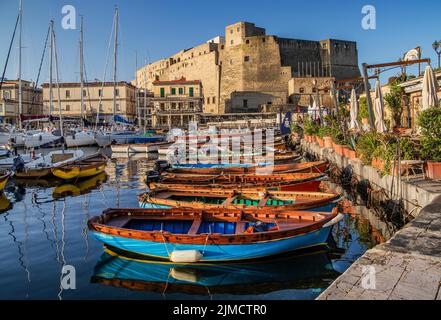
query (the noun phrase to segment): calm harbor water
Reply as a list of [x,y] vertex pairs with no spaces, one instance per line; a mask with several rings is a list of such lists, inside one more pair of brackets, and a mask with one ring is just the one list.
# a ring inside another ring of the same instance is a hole
[[[225,265],[207,265],[183,266],[151,261],[140,261],[133,257],[123,258],[105,250],[101,244],[90,236],[87,230],[87,222],[90,217],[98,215],[105,209],[111,207],[137,207],[137,194],[145,190],[144,173],[152,169],[153,161],[142,156],[131,158],[113,158],[105,173],[74,185],[52,180],[10,181],[0,199],[0,299],[314,299],[337,277],[368,249],[388,238],[391,232],[389,227],[376,218],[375,214],[362,206],[356,206],[347,199],[344,203],[345,219],[334,229],[332,249],[285,256],[257,262]],[[76,290],[60,290],[60,283],[62,265],[72,265],[76,272]]]

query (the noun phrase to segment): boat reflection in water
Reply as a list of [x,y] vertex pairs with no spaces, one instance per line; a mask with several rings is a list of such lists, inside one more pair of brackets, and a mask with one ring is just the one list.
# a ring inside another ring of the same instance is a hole
[[114,248],[107,248],[96,265],[91,282],[94,283],[133,290],[165,294],[169,293],[181,293],[195,295],[230,294],[237,295],[270,293],[278,290],[295,289],[310,289],[321,291],[328,287],[331,281],[338,277],[339,273],[334,270],[332,263],[327,252],[310,253],[302,255],[292,255],[264,260],[244,263],[216,264],[177,264],[154,260],[140,260],[139,256],[124,257]]
[[83,179],[76,182],[67,183],[59,185],[54,188],[52,195],[54,199],[57,199],[69,197],[75,197],[81,195],[87,194],[101,186],[106,181],[108,176],[105,172],[99,174],[88,179]]
[[11,202],[6,196],[3,192],[1,192],[0,197],[0,214],[4,213],[10,210],[13,206]]

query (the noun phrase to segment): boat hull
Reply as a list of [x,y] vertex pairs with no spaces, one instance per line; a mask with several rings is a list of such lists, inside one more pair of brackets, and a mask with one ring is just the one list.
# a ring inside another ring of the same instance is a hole
[[94,237],[105,244],[124,251],[165,260],[169,260],[169,253],[175,251],[181,251],[194,250],[199,251],[204,254],[199,262],[212,262],[239,261],[255,259],[259,259],[288,252],[325,245],[332,229],[331,225],[308,233],[274,241],[266,241],[258,243],[248,244],[214,245],[175,244],[160,242],[155,242],[128,238],[100,233],[98,232],[92,232]]
[[51,170],[53,175],[64,180],[68,180],[84,178],[91,177],[98,175],[105,171],[106,165],[105,163],[101,164],[101,165],[94,167],[83,169],[79,166],[74,166],[70,168],[54,168]]
[[91,146],[96,144],[96,141],[93,134],[84,132],[77,132],[79,133],[75,133],[75,135],[67,135],[65,139],[67,148],[71,148],[85,146]]

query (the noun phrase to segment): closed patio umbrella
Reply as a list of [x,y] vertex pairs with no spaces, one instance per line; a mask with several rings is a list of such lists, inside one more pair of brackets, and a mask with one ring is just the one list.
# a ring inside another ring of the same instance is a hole
[[426,67],[423,79],[422,98],[422,111],[432,106],[438,106],[438,99],[437,94],[438,88],[438,84],[435,77],[434,73],[430,65]]
[[358,113],[359,107],[356,93],[355,88],[353,88],[351,93],[350,112],[350,122],[349,129],[353,130],[357,130],[360,128],[358,123],[357,120]]
[[381,86],[379,80],[376,81],[375,90],[374,108],[375,118],[375,124],[377,132],[382,133],[386,132],[387,130],[384,121],[384,103],[382,94],[381,90]]

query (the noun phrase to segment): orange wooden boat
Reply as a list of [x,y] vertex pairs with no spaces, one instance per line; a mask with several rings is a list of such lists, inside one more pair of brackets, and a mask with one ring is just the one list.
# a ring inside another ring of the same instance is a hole
[[322,180],[327,176],[319,173],[287,173],[267,175],[258,175],[252,174],[238,175],[234,174],[228,175],[196,175],[184,174],[164,173],[155,181],[150,181],[148,176],[146,181],[151,189],[158,188],[173,188],[176,186],[183,190],[187,189],[190,190],[194,188],[209,187],[224,189],[238,189],[236,188],[247,189],[276,187],[279,191],[318,191]]
[[332,211],[336,204],[341,199],[341,195],[332,193],[312,192],[298,192],[266,191],[264,192],[253,190],[242,191],[238,192],[234,190],[216,190],[198,189],[190,190],[156,189],[158,190],[141,194],[137,197],[141,208],[149,209],[154,208],[164,208],[185,207],[201,209],[226,208],[227,209],[262,210],[268,212],[272,211],[303,210],[307,209],[316,211],[327,212]]
[[334,225],[338,223],[343,217],[335,208],[332,212],[284,211],[274,211],[270,212],[260,211],[230,210],[223,208],[205,210],[190,208],[175,208],[171,209],[108,209],[100,216],[94,217],[88,221],[88,228],[96,238],[108,246],[134,253],[180,263],[237,261],[263,258],[288,252],[326,244],[328,238]]
[[209,175],[232,174],[256,174],[287,173],[323,173],[328,169],[329,165],[327,162],[321,161],[316,162],[292,163],[270,165],[268,166],[252,166],[248,167],[234,166],[205,167],[193,167],[190,165],[176,165],[171,168],[170,172],[182,174]]

